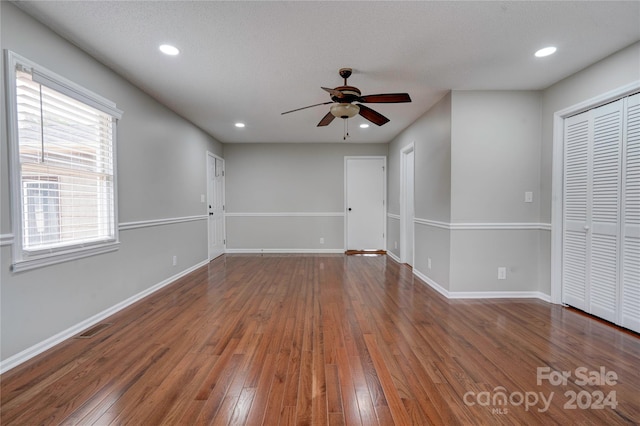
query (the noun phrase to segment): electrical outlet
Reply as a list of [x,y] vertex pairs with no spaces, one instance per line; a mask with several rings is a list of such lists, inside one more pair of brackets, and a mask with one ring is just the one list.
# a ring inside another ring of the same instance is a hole
[[433,259],[429,258],[427,260],[427,265],[428,269],[431,269],[432,267],[432,260]]
[[320,239],[320,244],[324,244],[325,242],[325,240],[322,236]]
[[203,203],[205,203],[205,195],[203,194],[201,194],[200,198],[200,202]]
[[394,249],[398,249],[398,243],[396,240],[394,244]]
[[506,280],[506,267],[498,267],[498,279],[501,280]]
[[177,265],[178,259],[176,255],[174,255],[172,259],[172,265],[175,266]]

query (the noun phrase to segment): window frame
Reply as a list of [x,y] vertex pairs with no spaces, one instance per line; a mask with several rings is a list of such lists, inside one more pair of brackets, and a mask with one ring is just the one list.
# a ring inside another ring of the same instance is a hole
[[[11,223],[13,235],[13,253],[12,272],[19,272],[118,250],[119,246],[117,176],[117,124],[122,115],[122,111],[116,108],[115,103],[9,50],[5,50],[5,85],[7,100],[7,118],[10,202],[11,204]],[[110,115],[112,119],[113,193],[113,237],[98,241],[79,243],[33,251],[24,250],[23,243],[24,216],[22,199],[23,191],[21,175],[19,133],[17,107],[16,70],[18,66],[31,71],[35,81],[49,88]]]

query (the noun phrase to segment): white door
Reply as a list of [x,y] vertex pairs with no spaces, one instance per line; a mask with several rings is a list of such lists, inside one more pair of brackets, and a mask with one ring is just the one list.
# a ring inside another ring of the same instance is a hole
[[224,160],[210,153],[207,153],[207,184],[208,224],[208,259],[211,260],[219,256],[224,253],[225,249],[224,214]]
[[619,100],[593,110],[593,133],[591,179],[591,221],[589,225],[590,241],[590,286],[589,290],[590,312],[609,321],[616,322],[616,317],[618,298],[618,270],[619,250],[618,245],[620,221],[621,151],[623,123],[623,101]]
[[587,279],[589,275],[587,250],[589,246],[588,239],[589,222],[587,217],[588,211],[588,155],[591,136],[591,127],[589,123],[590,111],[565,119],[564,152],[565,168],[563,188],[564,192],[563,242],[562,261],[562,302],[586,311],[588,306]]
[[626,114],[626,146],[623,153],[623,183],[622,187],[623,195],[621,249],[622,253],[621,278],[621,294],[620,325],[640,333],[640,93],[628,98]]
[[385,187],[386,183],[385,172],[386,157],[345,157],[346,217],[346,250],[384,250],[385,246]]
[[413,144],[406,149],[402,151],[401,177],[402,181],[401,196],[402,203],[401,208],[401,249],[400,256],[403,263],[413,266],[414,258],[414,164],[414,150]]
[[640,95],[634,95],[565,119],[564,158],[562,265],[562,302],[636,331],[640,331]]
[[564,302],[610,321],[616,322],[619,277],[618,273],[620,212],[620,185],[622,126],[622,99],[573,117],[566,120],[565,164],[565,181],[564,186],[565,202],[563,278]]

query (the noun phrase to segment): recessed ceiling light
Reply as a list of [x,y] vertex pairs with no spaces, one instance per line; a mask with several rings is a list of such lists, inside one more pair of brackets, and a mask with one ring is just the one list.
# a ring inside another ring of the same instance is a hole
[[551,46],[540,49],[535,54],[536,57],[545,57],[551,55],[557,51],[556,47]]
[[361,123],[359,127],[362,128],[368,128],[369,126],[369,124],[363,123],[362,125]]
[[236,124],[235,122],[235,127],[242,128],[246,127],[245,126],[245,124],[241,122],[237,122]]
[[164,44],[159,46],[159,50],[164,54],[174,56],[179,54],[180,53],[179,49],[174,46],[166,44]]

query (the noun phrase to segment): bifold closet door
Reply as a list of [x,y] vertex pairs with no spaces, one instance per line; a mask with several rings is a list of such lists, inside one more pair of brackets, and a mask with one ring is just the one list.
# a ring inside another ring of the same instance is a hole
[[640,95],[634,95],[579,114],[565,120],[563,242],[562,258],[563,302],[592,314],[640,332]]
[[620,179],[622,128],[623,120],[622,107],[624,103],[620,100],[567,119],[565,125],[564,233],[563,250],[563,302],[613,322],[617,322],[619,252],[620,204]]
[[582,310],[588,311],[588,303],[587,280],[589,276],[589,258],[590,236],[588,232],[590,224],[590,217],[588,213],[590,208],[589,195],[589,181],[588,176],[590,157],[590,142],[592,138],[592,127],[590,123],[591,112],[587,111],[578,115],[565,119],[564,142],[564,173],[563,192],[564,196],[563,225],[562,276],[562,302]]
[[623,155],[622,214],[622,229],[621,302],[620,325],[640,333],[640,93],[627,98],[626,119],[626,141]]
[[590,250],[589,312],[609,321],[617,322],[619,269],[620,249],[619,244],[621,189],[621,160],[623,125],[623,99],[592,110],[593,133],[592,152],[592,166],[589,171],[591,200],[590,223],[587,231],[590,235]]

